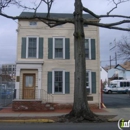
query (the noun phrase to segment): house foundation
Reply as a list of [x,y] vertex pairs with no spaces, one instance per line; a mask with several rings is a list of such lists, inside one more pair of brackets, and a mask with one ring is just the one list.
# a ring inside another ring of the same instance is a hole
[[[63,103],[65,104],[57,103],[42,103],[42,102],[41,100],[37,101],[34,100],[30,101],[32,100],[28,101],[23,101],[25,100],[21,101],[23,100],[19,101],[13,101],[12,108],[13,111],[33,111],[37,112],[35,111],[40,112],[49,111],[64,110],[71,110],[73,105],[72,103]],[[89,104],[90,109],[99,109],[99,108],[98,104],[94,103],[96,104]]]

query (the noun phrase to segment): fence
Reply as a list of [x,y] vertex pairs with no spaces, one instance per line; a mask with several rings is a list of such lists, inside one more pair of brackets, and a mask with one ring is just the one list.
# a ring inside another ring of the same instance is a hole
[[12,107],[11,104],[12,106],[12,101],[15,97],[14,96],[15,92],[14,94],[15,84],[15,65],[7,64],[6,65],[4,64],[5,65],[0,64],[0,108],[7,107]]
[[15,97],[14,88],[15,87],[14,82],[10,83],[12,82],[5,84],[0,84],[0,108],[7,107],[12,107],[12,101]]
[[[35,99],[33,100],[37,99],[35,100],[39,99],[37,100],[42,100],[42,102],[53,102],[53,96],[52,95],[47,93],[48,92],[43,89],[16,89],[16,92],[18,96],[15,98],[18,99],[16,98],[21,99]],[[15,97],[15,92],[14,95]]]

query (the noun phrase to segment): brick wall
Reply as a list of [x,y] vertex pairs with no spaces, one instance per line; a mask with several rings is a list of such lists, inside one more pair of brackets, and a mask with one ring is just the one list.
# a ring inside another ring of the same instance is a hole
[[[13,101],[12,108],[13,111],[50,111],[61,110],[70,109],[68,110],[72,109],[73,104],[68,104],[70,103],[66,104],[52,103],[42,103],[42,101]],[[92,109],[97,109],[99,108],[98,105],[99,104],[89,104],[89,107]]]

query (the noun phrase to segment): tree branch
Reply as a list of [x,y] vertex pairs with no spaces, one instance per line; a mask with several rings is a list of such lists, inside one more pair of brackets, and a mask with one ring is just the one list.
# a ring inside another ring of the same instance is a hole
[[44,20],[40,19],[40,21],[41,21],[47,25],[51,28],[56,27],[54,26],[62,25],[68,22],[55,22],[51,23],[53,22],[48,22]]
[[47,17],[48,19],[50,16],[50,12],[52,5],[52,3],[55,1],[53,0],[40,0],[47,4],[47,10],[48,8]]
[[8,18],[15,20],[17,19],[21,20],[19,19],[37,19],[41,20],[42,18],[42,20],[51,21],[57,22],[61,23],[59,22],[64,23],[62,22],[69,23],[74,23],[74,20],[73,19],[65,18],[67,19],[63,19],[49,18],[45,17],[35,16],[34,15],[31,17],[25,17],[17,16],[13,17],[15,16],[11,16],[1,13],[0,14],[0,15],[5,17]]
[[118,0],[118,2],[117,2],[114,0],[111,1],[115,4],[115,8],[114,6],[108,13],[107,11],[107,15],[108,15],[114,10],[118,7],[119,4],[129,1],[130,0]]
[[97,15],[93,12],[87,8],[83,7],[83,11],[84,11],[90,14],[96,18],[99,18],[99,15]]
[[[93,25],[94,26],[106,28],[111,29],[113,29],[125,31],[130,31],[130,29],[129,28],[115,27],[113,27],[115,26],[113,22],[113,24],[107,24],[94,22],[86,21],[84,21],[84,24],[89,25]],[[117,25],[118,25],[118,24],[117,23]],[[113,25],[113,26],[112,26],[112,25]]]
[[120,15],[107,15],[109,14],[105,15],[98,15],[93,12],[87,8],[83,7],[83,11],[85,11],[85,12],[90,14],[94,17],[100,19],[98,18],[103,18],[107,17],[105,18],[109,17],[122,18],[126,18],[130,19],[130,16]]

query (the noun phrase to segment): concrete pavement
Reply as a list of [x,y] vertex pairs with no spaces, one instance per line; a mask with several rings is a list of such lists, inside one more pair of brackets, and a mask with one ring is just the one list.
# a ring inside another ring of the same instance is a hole
[[[16,118],[17,116],[20,120],[20,116],[22,120],[23,117],[26,117],[35,118],[33,119],[37,118],[37,120],[34,121],[34,120],[31,122],[53,122],[52,120],[48,120],[48,118],[46,121],[46,118],[64,115],[68,113],[70,111],[62,111],[58,112],[60,111],[52,112],[19,112],[7,111],[7,112],[3,110],[1,110],[0,113],[0,118],[5,118],[5,119],[10,117],[12,118]],[[117,108],[119,109],[111,108],[102,108],[104,109],[93,110],[94,113],[98,115],[107,115],[105,116],[110,115],[108,116],[112,115],[116,115],[112,117],[114,118],[109,119],[109,121],[113,121],[111,122],[116,121],[116,123],[119,119],[123,118],[125,120],[130,120],[130,108]],[[40,118],[41,118],[45,119],[41,121],[42,120],[38,120],[38,116]],[[22,121],[22,122],[26,122],[24,121],[26,120]]]
[[113,114],[116,115],[118,116],[116,116],[112,119],[110,120],[114,121],[117,121],[122,118],[125,120],[130,120],[130,108],[115,108],[117,109],[111,108],[106,108],[107,111],[113,115]]

